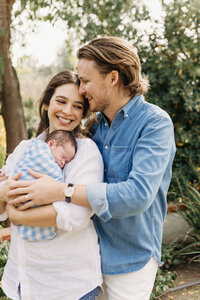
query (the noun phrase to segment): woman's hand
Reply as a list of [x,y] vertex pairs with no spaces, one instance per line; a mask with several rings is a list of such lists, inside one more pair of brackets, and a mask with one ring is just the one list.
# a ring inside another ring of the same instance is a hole
[[58,182],[51,177],[38,172],[32,171],[33,170],[28,170],[29,173],[38,180],[28,180],[26,181],[22,180],[14,183],[11,190],[8,192],[7,196],[10,198],[15,198],[14,200],[10,200],[10,204],[18,206],[18,210],[24,210],[33,206],[37,205],[43,205],[51,203],[58,200],[65,200],[64,193],[64,188],[66,184]]

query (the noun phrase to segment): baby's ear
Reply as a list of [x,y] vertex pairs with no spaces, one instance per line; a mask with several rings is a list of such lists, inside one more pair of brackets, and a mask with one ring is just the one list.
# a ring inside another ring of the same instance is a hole
[[56,141],[53,139],[50,140],[46,143],[50,146],[49,147],[55,146],[56,145]]

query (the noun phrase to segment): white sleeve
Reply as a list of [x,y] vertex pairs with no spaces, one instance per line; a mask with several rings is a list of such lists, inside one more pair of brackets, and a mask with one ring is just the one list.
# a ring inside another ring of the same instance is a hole
[[13,153],[9,155],[6,161],[4,167],[3,165],[2,172],[3,172],[8,176],[12,176],[12,173],[16,164],[25,151],[28,145],[29,141],[30,140],[23,140],[25,141],[21,141],[19,145],[14,149]]
[[[76,155],[74,159],[64,167],[64,174],[65,182],[77,184],[89,184],[101,182],[103,181],[103,163],[101,155],[96,145],[92,140],[84,138],[85,139],[78,139],[78,150]],[[70,204],[63,201],[58,201],[53,203],[53,208],[58,212],[57,219],[57,227],[68,231],[75,230],[79,230],[88,225],[88,224],[93,213],[91,209],[79,206],[75,204],[71,203]]]
[[[25,140],[21,142],[20,143],[15,149],[12,154],[9,155],[6,161],[4,167],[3,165],[2,172],[4,173],[8,176],[12,176],[12,173],[14,169],[15,165],[20,158],[23,154],[26,149],[27,145],[28,147],[28,140]],[[7,213],[6,211],[0,215],[0,221],[4,221],[8,218]],[[3,182],[0,182],[0,188],[5,182],[6,181],[1,181]]]

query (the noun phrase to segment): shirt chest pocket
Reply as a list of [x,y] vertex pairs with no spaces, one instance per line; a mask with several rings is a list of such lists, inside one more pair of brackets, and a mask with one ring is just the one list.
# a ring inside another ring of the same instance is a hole
[[107,170],[107,176],[108,182],[116,182],[124,181],[126,180],[131,169],[132,161],[132,148],[128,146],[111,146],[109,160],[109,162]]

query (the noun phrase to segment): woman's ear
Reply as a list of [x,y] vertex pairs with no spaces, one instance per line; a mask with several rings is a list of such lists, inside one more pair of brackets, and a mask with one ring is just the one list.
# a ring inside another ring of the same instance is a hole
[[43,105],[44,109],[44,110],[48,111],[48,105],[46,104]]

